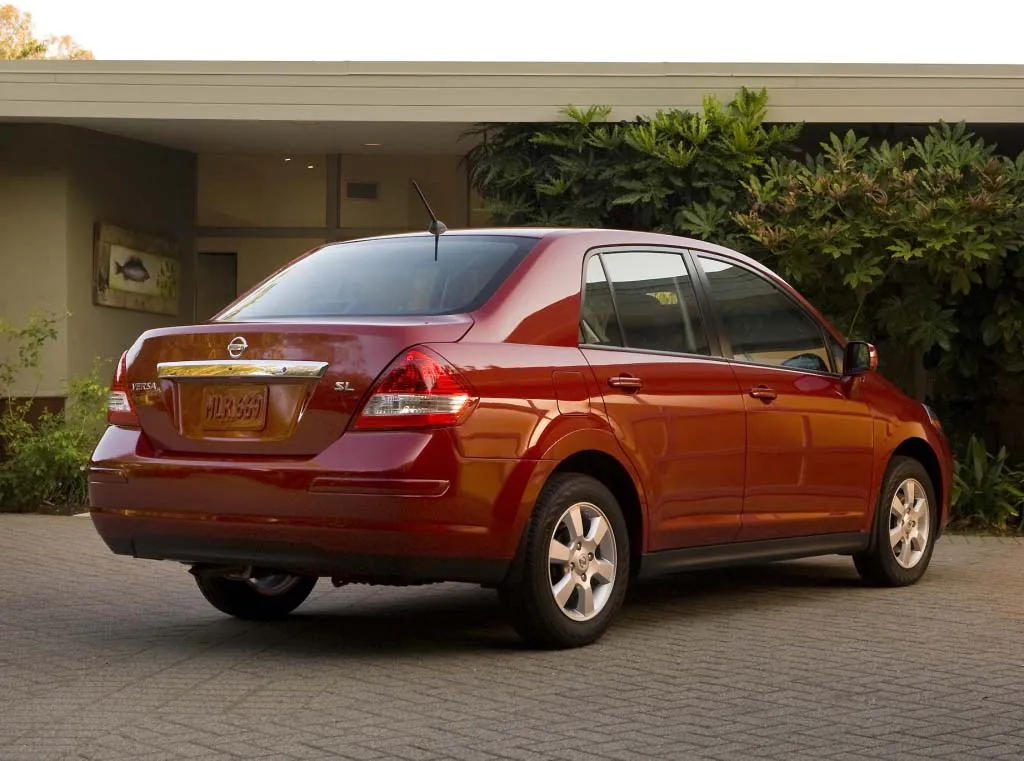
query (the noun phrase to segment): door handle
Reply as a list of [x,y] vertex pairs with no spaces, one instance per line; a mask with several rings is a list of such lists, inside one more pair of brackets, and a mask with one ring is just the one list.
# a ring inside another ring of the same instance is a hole
[[620,388],[628,392],[634,392],[639,390],[642,386],[642,379],[629,375],[620,375],[608,378],[608,384],[615,388]]
[[764,385],[761,385],[750,389],[749,394],[752,398],[758,399],[765,403],[769,403],[777,399],[778,395],[776,391]]

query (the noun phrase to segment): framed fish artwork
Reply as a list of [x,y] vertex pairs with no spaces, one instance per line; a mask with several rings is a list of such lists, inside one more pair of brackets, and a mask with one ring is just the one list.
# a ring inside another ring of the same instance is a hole
[[110,224],[100,223],[95,227],[93,300],[97,305],[171,315],[177,315],[179,311],[180,250],[174,241],[154,235],[130,231]]

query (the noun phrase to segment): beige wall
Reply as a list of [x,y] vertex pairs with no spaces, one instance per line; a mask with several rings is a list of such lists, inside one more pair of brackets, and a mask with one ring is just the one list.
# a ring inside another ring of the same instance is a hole
[[235,253],[237,257],[237,290],[240,295],[257,284],[267,276],[307,251],[324,243],[324,238],[267,238],[247,237],[243,238],[221,237],[198,238],[196,245],[197,251],[216,253]]
[[322,227],[326,225],[326,169],[324,155],[243,155],[199,154],[197,161],[198,178],[197,223],[201,226],[232,227]]
[[[54,138],[65,128],[42,125],[0,125],[0,321],[21,327],[32,313],[64,315],[66,299],[64,218],[66,209],[66,180],[62,152],[54,146]],[[10,393],[16,396],[50,396],[63,394],[68,340],[67,322],[61,322],[58,340],[47,345],[43,353],[39,378],[29,373],[18,379]],[[6,358],[7,344],[0,340],[0,359]]]
[[[12,391],[16,395],[62,395],[68,378],[88,373],[97,357],[107,361],[100,372],[108,376],[116,359],[144,330],[193,320],[193,276],[194,158],[191,154],[82,129],[52,125],[0,125],[0,319],[21,325],[33,311],[67,316],[61,324],[59,338],[44,351],[41,379],[23,377]],[[92,295],[94,230],[96,222],[107,222],[136,231],[171,237],[181,250],[181,298],[178,316],[157,315],[93,305]]]
[[[470,221],[466,167],[458,155],[393,155],[355,154],[341,156],[339,206],[341,229],[332,232],[332,237],[343,240],[428,228],[429,219],[410,182],[417,179],[436,213],[450,228],[466,227]],[[198,224],[202,227],[325,227],[326,174],[323,170],[323,157],[295,156],[287,163],[282,156],[198,156]],[[237,254],[237,291],[241,294],[284,265],[327,240],[322,237],[261,237],[257,228],[252,236],[232,237],[218,236],[202,237],[197,242],[197,251]],[[372,200],[346,198],[347,182],[377,182],[379,198]]]
[[[342,227],[352,230],[383,230],[404,231],[426,229],[430,221],[411,183],[414,179],[418,182],[436,214],[451,228],[465,227],[468,223],[468,194],[466,170],[459,155],[392,155],[348,154],[341,157],[340,219]],[[351,182],[376,182],[380,186],[377,200],[350,199],[346,197],[346,183]]]
[[[103,361],[102,375],[107,376],[119,354],[147,329],[194,322],[196,252],[234,252],[237,256],[237,287],[240,294],[288,262],[325,242],[325,237],[260,237],[257,229],[252,236],[194,238],[196,226],[301,226],[308,229],[325,226],[326,174],[321,158],[296,155],[290,163],[279,157],[203,156],[75,127],[34,124],[0,124],[0,319],[21,324],[33,310],[69,315],[61,326],[60,338],[45,351],[41,383],[22,378],[15,394],[61,395],[67,378],[87,374],[97,358]],[[419,181],[438,215],[452,228],[469,226],[472,215],[465,167],[457,155],[369,155],[343,155],[341,164],[340,229],[330,232],[333,238],[348,239],[399,231],[426,229],[429,220],[410,182]],[[170,316],[96,306],[92,294],[94,229],[99,222],[174,239],[181,253],[179,314]],[[378,182],[380,197],[372,202],[345,198],[346,181]]]
[[[67,373],[74,376],[88,373],[96,357],[104,361],[103,374],[111,372],[112,364],[145,330],[193,321],[195,252],[193,234],[195,171],[193,154],[86,130],[69,129],[66,138],[69,159],[66,232],[67,258],[67,307],[71,314],[68,325]],[[130,230],[169,238],[177,242],[181,258],[179,274],[179,312],[176,317],[97,306],[92,303],[93,243],[94,227],[97,222],[111,223]]]

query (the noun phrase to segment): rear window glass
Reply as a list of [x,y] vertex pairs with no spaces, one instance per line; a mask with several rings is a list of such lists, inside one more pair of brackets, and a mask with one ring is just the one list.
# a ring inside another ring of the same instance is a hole
[[377,239],[329,245],[288,267],[228,308],[220,317],[221,321],[306,317],[430,315],[455,314],[475,310],[484,304],[539,240],[531,237],[458,235],[440,238],[435,262],[434,236],[418,236]]

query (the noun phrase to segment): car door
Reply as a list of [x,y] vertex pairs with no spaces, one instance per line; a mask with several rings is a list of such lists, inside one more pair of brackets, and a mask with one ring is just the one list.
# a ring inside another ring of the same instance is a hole
[[700,253],[696,257],[717,320],[723,353],[730,358],[746,407],[746,471],[741,540],[759,540],[862,530],[869,504],[873,457],[873,425],[868,405],[852,397],[836,363],[835,339],[781,284],[729,258]]
[[640,474],[648,503],[649,550],[655,551],[734,541],[740,528],[743,494],[744,442],[744,407],[735,376],[709,340],[684,252],[671,249],[643,250],[604,250],[587,257],[581,324],[581,349],[592,367],[602,391],[609,420],[623,449]]

